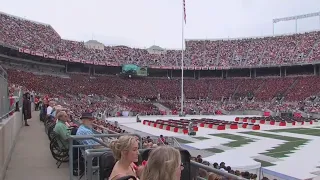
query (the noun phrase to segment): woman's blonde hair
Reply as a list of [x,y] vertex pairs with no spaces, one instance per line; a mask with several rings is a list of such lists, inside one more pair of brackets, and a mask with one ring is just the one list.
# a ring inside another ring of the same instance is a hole
[[172,147],[168,146],[159,146],[151,151],[150,155],[149,155],[147,164],[144,168],[141,176],[141,180],[176,180],[176,172],[177,168],[180,168],[181,162],[181,157],[180,152],[176,149]]
[[125,135],[123,136],[122,136],[117,139],[111,141],[109,145],[110,148],[113,152],[114,156],[116,160],[120,160],[121,158],[121,153],[122,151],[126,151],[130,150],[130,148],[134,142],[138,142],[137,141],[135,136],[129,136]]

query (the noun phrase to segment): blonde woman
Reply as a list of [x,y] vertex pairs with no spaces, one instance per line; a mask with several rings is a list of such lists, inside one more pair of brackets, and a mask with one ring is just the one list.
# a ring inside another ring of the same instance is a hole
[[144,168],[141,176],[141,180],[180,180],[181,174],[182,169],[183,171],[183,167],[181,163],[181,156],[179,150],[169,146],[160,146],[152,150],[148,158],[148,162],[146,164]]
[[109,180],[116,180],[122,177],[128,176],[132,176],[137,177],[136,172],[134,168],[135,167],[134,162],[138,162],[138,156],[139,154],[138,147],[139,149],[138,142],[135,136],[122,136],[117,139],[111,141],[110,144],[110,148],[113,152],[115,158],[117,162],[116,163],[109,178]]

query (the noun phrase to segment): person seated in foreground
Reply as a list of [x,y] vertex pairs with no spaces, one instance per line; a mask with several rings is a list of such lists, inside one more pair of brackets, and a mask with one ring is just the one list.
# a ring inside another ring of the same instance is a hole
[[134,176],[138,179],[135,169],[135,162],[138,162],[139,148],[137,138],[134,136],[122,136],[110,142],[110,148],[113,152],[116,162],[116,163],[109,178],[109,180],[116,180],[122,177],[128,176],[130,175]]
[[184,168],[181,162],[181,156],[179,150],[169,146],[159,146],[151,151],[150,156],[149,154],[148,160],[142,172],[141,179],[142,180],[180,180],[181,176],[181,172]]
[[[93,113],[83,113],[80,119],[81,119],[82,123],[78,129],[76,133],[77,137],[79,135],[93,135],[95,134],[93,130],[92,124],[95,119],[92,114]],[[99,146],[99,143],[91,139],[87,139],[83,140],[80,140],[78,141],[84,145],[88,145],[89,146],[84,149],[87,149],[100,148],[103,146]],[[100,138],[96,138],[98,139],[101,141],[103,140]]]
[[64,111],[59,111],[57,115],[57,122],[53,130],[61,139],[61,141],[58,141],[60,148],[66,148],[66,150],[69,146],[68,138],[69,140],[71,133],[71,132],[69,128],[66,124],[67,120],[68,120],[68,116],[66,112]]

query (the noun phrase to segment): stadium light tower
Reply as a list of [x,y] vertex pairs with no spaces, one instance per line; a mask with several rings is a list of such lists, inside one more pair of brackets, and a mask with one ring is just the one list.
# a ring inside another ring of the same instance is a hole
[[295,16],[285,17],[281,18],[273,19],[273,36],[274,34],[275,28],[275,24],[281,22],[286,21],[290,21],[294,20],[295,22],[295,33],[299,32],[298,31],[298,21],[299,19],[303,19],[307,18],[314,17],[318,16],[319,18],[319,30],[320,28],[320,12],[314,12],[316,13],[312,13],[300,15]]

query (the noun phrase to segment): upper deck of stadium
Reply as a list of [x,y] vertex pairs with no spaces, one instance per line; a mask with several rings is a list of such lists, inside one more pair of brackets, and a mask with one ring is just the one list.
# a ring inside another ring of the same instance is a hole
[[[2,31],[0,38],[2,45],[17,48],[24,52],[55,59],[93,64],[117,66],[130,63],[150,67],[179,68],[181,55],[181,51],[177,50],[168,50],[160,48],[150,49],[146,49],[132,48],[124,46],[104,46],[103,50],[86,48],[85,43],[61,39],[60,35],[49,25],[27,20],[2,13],[0,16],[0,27]],[[279,36],[255,38],[220,40],[190,40],[186,41],[185,59],[184,58],[186,68],[209,68],[213,67],[220,68],[245,67],[252,67],[274,65],[281,65],[313,63],[317,63],[320,56],[320,47],[319,45],[320,35],[319,31],[305,33]]]

